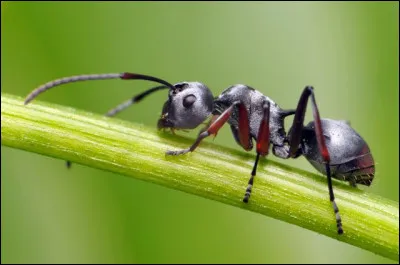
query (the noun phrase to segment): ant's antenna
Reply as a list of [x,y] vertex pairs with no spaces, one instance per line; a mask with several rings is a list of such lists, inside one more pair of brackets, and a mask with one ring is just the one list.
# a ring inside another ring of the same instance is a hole
[[120,73],[98,74],[80,75],[68,77],[63,78],[51,81],[37,88],[30,93],[26,98],[24,102],[25,106],[27,104],[35,98],[40,94],[44,92],[53,87],[64,84],[73,82],[82,81],[93,80],[112,79],[121,78],[119,79],[128,80],[132,79],[141,80],[145,80],[157,82],[166,86],[171,89],[174,89],[174,86],[166,81],[152,76],[145,75],[125,72],[126,73]]

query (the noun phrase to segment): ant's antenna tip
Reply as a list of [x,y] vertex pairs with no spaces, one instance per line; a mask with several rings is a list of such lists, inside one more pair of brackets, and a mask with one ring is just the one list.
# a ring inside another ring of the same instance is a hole
[[31,102],[33,98],[31,94],[27,96],[24,102],[24,105],[26,105],[30,102]]

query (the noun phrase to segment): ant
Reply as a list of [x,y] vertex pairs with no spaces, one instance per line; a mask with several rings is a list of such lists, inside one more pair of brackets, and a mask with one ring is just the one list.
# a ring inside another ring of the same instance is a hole
[[[211,116],[208,126],[201,130],[195,142],[187,149],[176,151],[166,151],[166,155],[182,155],[195,150],[203,139],[211,135],[216,135],[219,130],[225,123],[229,124],[235,140],[245,151],[253,150],[253,138],[256,143],[256,156],[255,161],[243,200],[246,204],[249,201],[260,156],[265,157],[269,154],[269,148],[272,143],[272,153],[281,159],[296,158],[302,155],[308,160],[315,169],[327,176],[330,199],[335,213],[338,235],[343,233],[342,223],[338,208],[336,204],[332,186],[332,177],[342,181],[347,181],[354,187],[358,184],[370,186],[375,175],[375,164],[368,145],[358,133],[347,122],[329,119],[321,119],[315,98],[313,86],[306,86],[301,94],[296,110],[283,110],[272,100],[250,86],[239,84],[228,87],[219,96],[215,98],[207,86],[199,82],[181,82],[173,85],[159,78],[146,75],[124,72],[126,73],[80,75],[58,79],[47,83],[37,88],[26,97],[25,104],[27,104],[41,93],[58,85],[79,81],[109,79],[118,79],[128,80],[132,79],[152,81],[161,84],[143,92],[107,112],[106,116],[111,117],[131,105],[140,101],[149,94],[162,89],[169,89],[168,100],[164,103],[161,116],[157,124],[159,129],[194,129]],[[314,120],[304,126],[305,111],[310,96]],[[294,118],[292,126],[287,134],[284,130],[284,118],[294,114]]]

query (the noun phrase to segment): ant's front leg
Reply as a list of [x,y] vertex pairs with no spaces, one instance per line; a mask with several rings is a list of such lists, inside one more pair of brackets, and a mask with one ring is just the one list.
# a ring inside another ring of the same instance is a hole
[[[189,152],[193,152],[197,147],[203,139],[213,134],[217,134],[217,133],[222,126],[228,121],[230,117],[233,112],[235,106],[238,105],[239,107],[239,116],[243,113],[242,109],[243,109],[247,112],[244,105],[240,101],[236,101],[220,115],[218,116],[214,115],[211,122],[209,127],[204,131],[199,134],[194,144],[190,147],[189,148],[177,151],[168,151],[167,150],[166,155],[178,155],[185,154]],[[214,118],[217,117],[216,119]]]
[[[167,151],[167,155],[179,155],[194,151],[202,140],[212,134],[216,134],[221,127],[229,120],[235,106],[238,105],[239,117],[237,129],[233,127],[235,132],[234,136],[237,141],[244,149],[248,151],[252,149],[252,143],[250,133],[250,125],[248,113],[246,107],[238,101],[234,103],[219,116],[214,116],[211,121],[210,125],[207,130],[201,132],[193,145],[189,148],[178,151]],[[270,106],[270,102],[265,102],[263,106],[263,117],[260,124],[257,140],[257,156],[251,174],[243,201],[243,202],[247,203],[250,197],[257,168],[258,163],[260,156],[267,156],[270,142],[269,118]]]

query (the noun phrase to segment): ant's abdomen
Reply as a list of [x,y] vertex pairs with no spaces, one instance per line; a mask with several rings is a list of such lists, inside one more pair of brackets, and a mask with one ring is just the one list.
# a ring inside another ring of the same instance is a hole
[[345,163],[341,164],[336,167],[335,176],[339,179],[343,179],[350,182],[354,184],[355,183],[363,185],[370,186],[374,177],[375,171],[375,167],[373,158],[371,154],[367,145],[365,147],[359,155],[353,159]]
[[[345,181],[349,181],[352,185],[358,184],[370,186],[374,177],[375,171],[375,164],[372,155],[368,146],[364,140],[350,125],[343,121],[339,121],[327,119],[322,119],[321,122],[326,145],[330,156],[330,161],[332,176],[337,179]],[[304,129],[302,145],[303,153],[306,158],[317,170],[326,175],[325,165],[319,151],[315,135],[314,122],[310,122]]]

